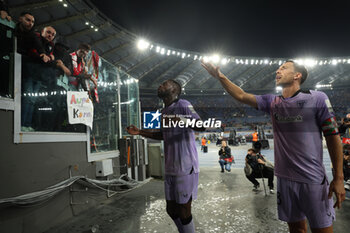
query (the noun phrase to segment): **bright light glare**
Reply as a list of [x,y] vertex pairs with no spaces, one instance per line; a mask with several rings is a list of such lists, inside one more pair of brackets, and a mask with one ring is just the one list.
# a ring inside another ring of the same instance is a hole
[[282,91],[282,87],[281,86],[277,86],[276,89],[276,91]]
[[332,84],[316,84],[316,86],[314,87],[319,88],[331,88],[332,86]]
[[218,63],[220,59],[220,56],[216,54],[212,55],[210,60],[214,63]]
[[143,39],[140,39],[137,44],[138,49],[143,50],[147,49],[149,47],[150,43],[147,41]]
[[229,61],[225,58],[224,57],[221,61],[222,66],[223,65],[226,65],[228,62]]
[[304,65],[307,66],[312,67],[316,65],[318,63],[313,59],[305,59],[304,61]]

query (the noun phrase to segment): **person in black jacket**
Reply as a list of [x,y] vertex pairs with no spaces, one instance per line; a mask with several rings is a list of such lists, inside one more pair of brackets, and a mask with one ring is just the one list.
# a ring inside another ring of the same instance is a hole
[[274,186],[273,182],[274,176],[274,169],[270,167],[266,166],[267,161],[266,160],[261,154],[256,152],[256,149],[249,149],[245,159],[247,164],[252,168],[252,172],[248,175],[246,174],[247,179],[251,182],[253,183],[254,187],[253,191],[257,191],[260,185],[256,178],[268,178],[268,185],[270,189],[270,193],[273,194],[274,192]]
[[37,41],[36,37],[33,26],[34,28],[35,19],[32,13],[28,12],[22,12],[18,20],[14,33],[17,38],[17,52],[23,55],[27,55],[28,56],[31,50],[32,49],[38,46],[39,46],[39,42]]
[[221,144],[222,145],[218,153],[220,157],[219,159],[219,163],[221,167],[221,172],[223,173],[225,169],[229,172],[231,171],[231,166],[232,162],[234,163],[233,157],[231,153],[231,149],[228,147],[226,141],[222,141]]

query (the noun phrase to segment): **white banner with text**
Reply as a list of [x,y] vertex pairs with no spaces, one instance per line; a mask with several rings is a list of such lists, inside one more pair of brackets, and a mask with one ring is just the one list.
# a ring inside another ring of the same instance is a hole
[[90,100],[87,92],[82,92],[68,91],[67,94],[67,105],[69,124],[84,124],[88,126],[92,129],[93,119],[93,104],[91,100]]

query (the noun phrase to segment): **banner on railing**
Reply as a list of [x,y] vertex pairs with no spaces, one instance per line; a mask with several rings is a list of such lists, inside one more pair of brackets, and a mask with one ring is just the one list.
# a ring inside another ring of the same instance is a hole
[[84,124],[88,126],[92,129],[93,119],[93,104],[91,100],[89,99],[88,92],[80,92],[68,91],[67,94],[67,108],[68,112],[69,124]]

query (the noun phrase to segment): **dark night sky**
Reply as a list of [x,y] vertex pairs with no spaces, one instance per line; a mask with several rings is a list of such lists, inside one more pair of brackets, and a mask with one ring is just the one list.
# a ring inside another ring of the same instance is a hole
[[203,53],[219,52],[221,54],[236,56],[279,57],[321,57],[350,56],[350,1],[339,1],[335,0],[325,1],[296,1],[234,0],[229,1],[217,0],[208,1],[188,0],[145,0],[141,1],[133,0],[121,0],[117,1],[107,0],[91,0],[95,5],[106,15],[120,25],[132,32],[153,42],[176,48]]

